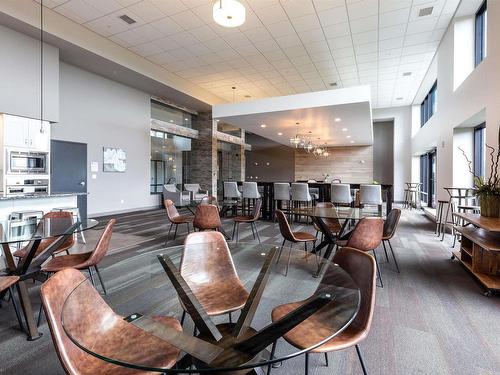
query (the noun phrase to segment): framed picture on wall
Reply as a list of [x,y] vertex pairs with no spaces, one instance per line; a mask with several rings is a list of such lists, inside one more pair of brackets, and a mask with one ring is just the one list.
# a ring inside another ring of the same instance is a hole
[[103,172],[126,172],[126,153],[123,149],[119,148],[103,147]]

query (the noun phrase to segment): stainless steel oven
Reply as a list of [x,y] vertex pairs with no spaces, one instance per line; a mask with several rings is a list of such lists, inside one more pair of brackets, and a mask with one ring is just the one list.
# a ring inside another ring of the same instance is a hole
[[11,177],[6,179],[6,196],[41,196],[48,195],[49,179],[24,179],[17,177]]
[[48,153],[42,152],[16,151],[12,150],[8,150],[7,153],[8,167],[7,174],[48,174],[47,165]]

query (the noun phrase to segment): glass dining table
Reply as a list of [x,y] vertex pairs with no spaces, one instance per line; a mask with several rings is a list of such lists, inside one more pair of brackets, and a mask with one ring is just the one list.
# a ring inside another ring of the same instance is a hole
[[[316,207],[310,207],[293,209],[291,213],[300,216],[309,216],[323,234],[323,241],[315,248],[314,252],[321,254],[322,249],[326,247],[326,250],[323,256],[327,261],[330,258],[336,243],[339,238],[346,238],[349,233],[349,229],[355,222],[367,217],[385,217],[383,210],[378,207],[369,206],[363,207],[346,207],[342,206],[326,207]],[[341,230],[337,233],[332,233],[323,219],[329,219],[338,220],[341,225]],[[327,262],[320,262],[317,271],[312,275],[319,278]]]
[[[190,288],[204,286],[216,288],[210,292],[210,304],[223,303],[230,299],[231,287],[222,292],[214,286],[214,275],[204,267],[184,267],[179,271],[180,258],[188,251],[197,254],[220,251],[220,243],[199,243],[190,245],[171,247],[137,254],[101,270],[109,285],[107,295],[88,296],[93,284],[86,278],[74,288],[65,300],[61,316],[63,329],[72,342],[86,352],[103,360],[123,367],[168,374],[211,373],[245,374],[265,373],[268,367],[310,351],[336,336],[349,326],[358,313],[361,295],[357,285],[346,271],[332,262],[327,263],[322,279],[309,277],[316,266],[316,256],[297,250],[253,243],[229,243],[230,259],[248,296],[243,308],[233,312],[233,320],[227,315],[209,316],[200,302],[202,298]],[[300,349],[284,344],[282,337],[313,314],[319,314],[323,323],[322,334],[314,333],[314,340],[309,347]],[[181,315],[184,307],[189,316],[180,332],[161,323],[161,317]],[[180,350],[175,366],[165,366],[160,352],[166,343]],[[272,311],[279,306],[301,300],[300,306],[275,322],[272,318]],[[291,262],[286,278],[285,273],[287,251],[291,251]],[[208,268],[217,273],[221,264],[215,264]],[[90,304],[100,308],[100,313],[92,317],[94,309]],[[221,279],[226,283],[228,275],[224,272]],[[223,262],[223,257],[217,257],[218,261]]]
[[[66,218],[43,218],[38,220],[34,218],[17,220],[6,220],[0,221],[0,243],[1,247],[0,258],[0,273],[8,275],[15,275],[20,277],[16,286],[27,327],[28,340],[34,340],[42,336],[37,327],[31,301],[26,284],[26,280],[35,278],[39,272],[43,263],[49,258],[68,237],[80,232],[93,228],[98,224],[98,220],[90,219],[84,220],[74,223]],[[27,249],[24,256],[15,261],[13,252],[21,247]],[[51,243],[39,254],[35,256],[42,241],[51,239]]]

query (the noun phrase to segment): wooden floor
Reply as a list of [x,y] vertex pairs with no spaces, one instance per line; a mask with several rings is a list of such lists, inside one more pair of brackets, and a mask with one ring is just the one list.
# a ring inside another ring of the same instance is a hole
[[[450,260],[450,238],[441,243],[433,233],[433,225],[422,213],[415,211],[403,211],[401,224],[393,243],[401,270],[401,274],[395,273],[393,264],[380,264],[385,288],[377,288],[376,307],[372,328],[368,337],[360,346],[369,374],[457,374],[500,375],[500,297],[483,297],[481,288],[457,262]],[[46,322],[42,324],[43,337],[33,342],[25,341],[25,335],[17,329],[11,303],[4,303],[0,311],[0,374],[63,374],[53,347]],[[168,227],[164,211],[156,210],[119,215],[109,254],[103,261],[101,269],[105,270],[113,265],[118,268],[139,254],[163,247]],[[322,355],[311,355],[310,374],[360,374],[361,370],[354,348],[330,354],[330,366],[326,368]],[[259,221],[258,225],[262,240],[271,244],[280,244],[282,239],[275,223]],[[281,368],[273,370],[273,374],[303,374],[303,356],[287,361]],[[88,245],[79,245],[81,251],[91,249],[99,234],[99,229],[86,233]],[[240,230],[240,240],[252,240],[251,230]],[[38,305],[39,286],[35,284],[29,289]],[[169,240],[168,245],[182,244],[185,228],[176,240]],[[229,233],[232,228],[232,221],[228,218],[223,224]],[[294,225],[294,229],[308,230],[314,232],[311,226]],[[107,218],[100,218],[102,228]],[[108,280],[112,289],[113,280]]]

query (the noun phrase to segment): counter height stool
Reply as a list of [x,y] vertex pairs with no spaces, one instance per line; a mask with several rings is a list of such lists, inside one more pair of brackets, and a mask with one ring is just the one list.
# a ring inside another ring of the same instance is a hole
[[440,225],[442,226],[441,241],[443,241],[445,236],[446,230],[446,225],[451,225],[451,231],[454,238],[453,244],[455,244],[457,233],[453,227],[457,224],[453,213],[457,211],[456,209],[456,205],[464,205],[464,202],[467,206],[468,201],[475,198],[474,193],[474,189],[470,188],[450,187],[445,187],[443,188],[449,195],[448,206],[444,218],[444,222]]
[[[292,206],[295,208],[299,208],[305,204],[306,208],[312,204],[312,197],[309,191],[309,187],[307,183],[291,183],[291,196]],[[309,217],[306,217],[306,223],[310,222],[309,221]],[[299,214],[298,218],[299,222],[301,217]]]
[[359,192],[360,201],[360,205],[364,206],[365,205],[374,205],[378,206],[379,213],[382,211],[382,206],[383,202],[382,198],[381,185],[373,184],[361,184]]
[[[291,213],[290,200],[290,183],[283,183],[275,182],[273,185],[274,195],[273,197],[276,208],[288,213],[289,214]],[[287,208],[283,207],[283,202],[286,202],[286,207]]]
[[[81,217],[79,207],[59,207],[57,208],[53,208],[52,211],[57,212],[62,212],[66,211],[67,212],[71,212],[76,220],[77,221],[81,221]],[[86,244],[86,242],[83,231],[78,232],[80,233],[75,233],[76,238],[79,235],[81,239],[81,243]]]
[[[258,186],[256,182],[243,182],[243,193],[242,195],[244,208],[245,206],[249,215],[250,211],[250,210],[255,204],[256,199],[260,199],[261,195],[258,189]],[[246,207],[245,202],[245,200],[248,204]],[[252,204],[249,203],[252,202]]]
[[331,183],[331,202],[336,206],[352,206],[353,200],[351,193],[351,189],[349,184],[335,183]]

